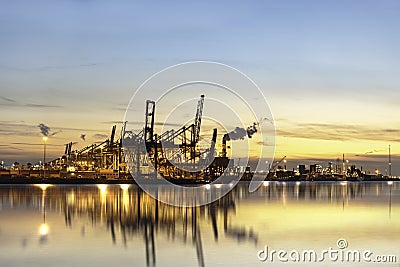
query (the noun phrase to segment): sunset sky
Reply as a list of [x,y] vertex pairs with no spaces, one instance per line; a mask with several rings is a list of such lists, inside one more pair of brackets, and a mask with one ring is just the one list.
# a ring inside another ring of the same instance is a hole
[[[150,76],[166,67],[186,61],[205,60],[227,64],[245,73],[257,83],[267,98],[276,122],[277,137],[276,158],[287,155],[289,168],[295,167],[299,162],[334,161],[344,153],[350,161],[371,170],[378,168],[384,173],[387,166],[388,145],[392,146],[394,174],[400,175],[400,89],[400,29],[400,1],[256,1],[249,3],[242,1],[200,1],[189,3],[185,1],[101,1],[81,0],[59,1],[15,1],[0,2],[0,159],[9,164],[15,161],[25,162],[37,162],[42,159],[43,148],[38,124],[43,123],[51,128],[48,144],[49,158],[60,156],[64,151],[64,144],[70,141],[76,142],[76,149],[107,138],[112,125],[122,121],[130,98],[138,86]],[[87,135],[85,141],[80,138],[81,134]]]

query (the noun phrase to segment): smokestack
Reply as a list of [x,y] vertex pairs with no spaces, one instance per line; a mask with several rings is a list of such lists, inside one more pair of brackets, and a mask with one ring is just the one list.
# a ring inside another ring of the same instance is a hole
[[213,131],[212,142],[210,148],[209,154],[209,158],[212,159],[214,157],[215,147],[217,136],[217,128],[214,128]]
[[69,145],[68,152],[68,156],[72,155],[71,154],[72,146],[72,142],[70,142]]
[[116,125],[115,124],[112,128],[112,130],[110,140],[110,145],[111,149],[113,147],[115,134],[116,129]]
[[225,134],[222,141],[222,153],[221,155],[222,157],[226,157],[227,156],[226,147],[226,141],[231,139],[229,139],[229,135],[227,134]]
[[246,129],[239,127],[237,127],[232,131],[228,133],[223,136],[222,145],[222,151],[221,155],[222,157],[226,157],[226,142],[232,140],[243,140],[246,136],[246,134],[248,138],[252,138],[252,135],[256,133],[257,131],[257,125],[259,125],[255,122],[250,126]]

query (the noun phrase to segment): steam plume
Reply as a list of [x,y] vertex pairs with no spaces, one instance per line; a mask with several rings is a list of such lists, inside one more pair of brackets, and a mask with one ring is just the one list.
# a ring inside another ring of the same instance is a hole
[[50,131],[50,127],[49,127],[42,123],[41,122],[38,126],[40,130],[42,135],[44,136],[48,136]]
[[252,135],[258,131],[257,128],[257,123],[252,123],[254,124],[250,126],[246,129],[239,127],[237,127],[232,131],[224,135],[223,139],[226,141],[233,140],[243,140],[246,136],[247,134],[248,138],[252,138]]

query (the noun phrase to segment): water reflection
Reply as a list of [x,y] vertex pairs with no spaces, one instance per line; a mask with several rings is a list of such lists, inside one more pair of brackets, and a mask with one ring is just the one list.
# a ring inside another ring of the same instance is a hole
[[[301,229],[297,236],[288,237],[289,242],[293,237],[300,244],[305,242],[303,235],[308,229],[307,221],[312,219],[310,214],[326,211],[329,216],[336,217],[341,216],[338,210],[328,211],[340,205],[342,212],[346,212],[347,207],[355,207],[368,205],[376,207],[389,207],[387,226],[398,224],[399,217],[392,217],[393,208],[399,205],[399,183],[345,183],[265,182],[259,190],[253,193],[248,193],[248,184],[240,184],[227,195],[210,205],[198,207],[174,207],[158,202],[133,185],[50,186],[46,185],[30,186],[0,186],[0,229],[12,229],[13,219],[4,220],[8,215],[17,217],[14,212],[19,210],[18,218],[27,221],[18,229],[24,233],[34,221],[39,223],[39,244],[49,246],[61,236],[67,241],[58,244],[61,248],[79,246],[81,241],[76,237],[71,237],[71,232],[64,233],[62,229],[77,229],[81,238],[93,240],[100,253],[109,253],[106,240],[98,240],[96,236],[107,232],[109,242],[115,247],[120,244],[126,249],[133,247],[137,253],[139,247],[145,248],[142,255],[146,266],[171,266],[185,260],[191,265],[208,266],[229,262],[233,265],[239,265],[240,261],[232,261],[237,256],[229,254],[239,247],[239,254],[243,253],[243,259],[248,266],[258,264],[253,254],[259,245],[263,246],[265,242],[284,242],[273,235],[281,230],[278,225],[285,225],[285,231]],[[166,188],[154,188],[158,194],[174,197]],[[21,245],[25,248],[29,247],[31,238],[27,235],[22,237]],[[12,244],[17,235],[0,240],[0,247],[5,247],[7,240]],[[173,254],[169,254],[168,246],[174,246],[179,243],[180,249]],[[322,219],[316,227],[325,227],[331,223]],[[135,257],[129,266],[141,266]],[[33,219],[32,212],[42,216],[42,220]],[[278,221],[289,217],[293,224]],[[45,266],[43,257],[40,262],[35,262],[36,266]],[[129,250],[123,254],[127,261],[130,254]],[[76,257],[91,257],[83,253]],[[170,262],[160,262],[160,256]],[[363,229],[364,225],[358,225],[358,230]],[[189,256],[192,250],[195,258]],[[58,219],[63,217],[63,225]],[[47,220],[50,213],[52,220]],[[12,245],[9,250],[16,249]],[[298,213],[301,209],[305,214]],[[358,216],[368,216],[363,213]],[[224,246],[214,246],[220,243]],[[188,253],[182,256],[178,253]],[[181,199],[183,205],[185,200]],[[214,251],[207,248],[212,247]]]
[[45,184],[36,184],[38,185],[34,185],[38,187],[42,190],[41,197],[41,209],[43,216],[43,221],[39,228],[39,240],[40,244],[44,244],[47,242],[47,238],[49,231],[49,227],[46,222],[46,208],[45,204],[46,204],[45,200],[46,194],[46,189],[53,185]]
[[393,181],[389,181],[388,183],[389,187],[389,216],[391,219],[392,211],[392,191]]

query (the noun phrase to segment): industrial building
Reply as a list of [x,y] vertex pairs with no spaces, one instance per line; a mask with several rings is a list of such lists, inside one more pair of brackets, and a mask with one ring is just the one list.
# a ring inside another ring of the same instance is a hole
[[[228,132],[222,138],[221,151],[217,153],[216,148],[218,129],[213,129],[211,141],[209,147],[200,149],[199,144],[203,109],[205,96],[201,95],[196,108],[195,117],[192,123],[175,130],[169,130],[163,133],[156,133],[154,128],[156,115],[155,111],[156,105],[155,101],[147,100],[145,107],[145,122],[142,130],[136,131],[126,128],[126,121],[121,127],[119,137],[117,139],[117,125],[112,126],[110,137],[102,142],[90,145],[78,150],[74,149],[72,141],[66,145],[63,155],[44,164],[38,169],[31,169],[27,172],[20,171],[14,176],[22,176],[52,178],[120,179],[132,179],[137,177],[152,178],[156,177],[156,172],[163,177],[172,181],[183,179],[187,181],[211,181],[219,177],[226,171],[233,176],[238,176],[238,168],[234,168],[234,161],[227,156],[229,147],[226,142],[230,140]],[[245,130],[249,138],[257,131],[256,123]]]

